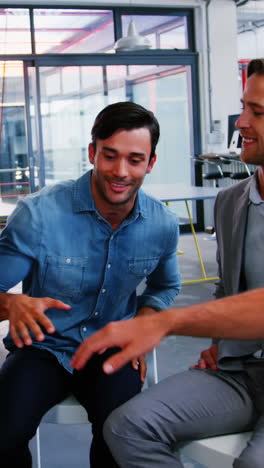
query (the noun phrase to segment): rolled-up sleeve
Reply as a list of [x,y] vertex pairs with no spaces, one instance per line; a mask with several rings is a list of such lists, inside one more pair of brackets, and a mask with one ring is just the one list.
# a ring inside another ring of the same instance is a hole
[[162,310],[168,308],[173,304],[175,297],[179,294],[181,287],[181,281],[177,257],[177,249],[179,234],[179,226],[177,221],[174,225],[173,230],[167,242],[167,248],[165,253],[161,258],[156,268],[146,279],[146,287],[142,295],[138,297],[138,308],[146,306],[151,307],[157,310]]

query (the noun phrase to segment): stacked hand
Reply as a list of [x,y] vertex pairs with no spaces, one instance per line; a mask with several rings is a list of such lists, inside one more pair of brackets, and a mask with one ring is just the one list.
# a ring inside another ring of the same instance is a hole
[[107,359],[103,365],[104,371],[108,374],[112,373],[119,369],[129,361],[135,362],[135,356],[141,355],[151,350],[157,345],[165,334],[164,329],[166,322],[156,313],[151,316],[147,315],[140,316],[127,320],[109,323],[109,324],[84,341],[78,349],[71,362],[72,367],[79,369],[83,368],[87,361],[91,358],[94,353],[103,353],[108,348],[116,346],[122,349],[121,351]]
[[44,341],[44,335],[41,329],[41,325],[48,333],[53,333],[55,330],[54,326],[50,320],[44,313],[50,308],[62,309],[67,310],[71,307],[59,300],[58,300],[47,297],[41,298],[35,298],[22,294],[8,294],[8,315],[10,332],[14,342],[17,347],[21,348],[25,345],[32,345],[32,340],[29,332],[32,332],[35,337],[38,341]]

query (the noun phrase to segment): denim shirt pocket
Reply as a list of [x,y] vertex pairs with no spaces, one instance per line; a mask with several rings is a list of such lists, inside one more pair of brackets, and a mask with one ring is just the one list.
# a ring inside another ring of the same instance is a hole
[[160,259],[159,257],[154,257],[152,258],[142,259],[138,259],[129,261],[128,268],[129,268],[129,272],[140,278],[143,278],[149,275],[156,267]]
[[71,297],[76,299],[80,297],[82,293],[84,282],[84,271],[87,260],[82,257],[71,257],[52,255],[47,255],[45,261],[42,285],[42,289],[50,295],[64,297]]

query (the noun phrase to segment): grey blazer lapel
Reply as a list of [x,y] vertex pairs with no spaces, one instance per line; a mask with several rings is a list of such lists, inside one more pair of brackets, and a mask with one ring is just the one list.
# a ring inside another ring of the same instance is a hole
[[244,241],[247,219],[249,192],[250,181],[248,180],[241,195],[236,199],[235,211],[235,215],[233,219],[232,236],[231,244],[232,246],[232,257],[233,255],[232,264],[232,274],[231,278],[232,284],[232,292],[235,293],[239,292],[240,288],[240,278],[242,266],[243,253]]

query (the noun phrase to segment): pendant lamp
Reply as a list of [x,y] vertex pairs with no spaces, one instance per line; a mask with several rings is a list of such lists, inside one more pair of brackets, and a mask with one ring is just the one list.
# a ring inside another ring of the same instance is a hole
[[142,36],[138,34],[135,24],[133,20],[131,20],[129,24],[128,29],[127,36],[121,38],[115,43],[114,48],[116,52],[121,51],[125,51],[140,50],[149,49],[151,48],[151,44],[149,40],[145,37]]

